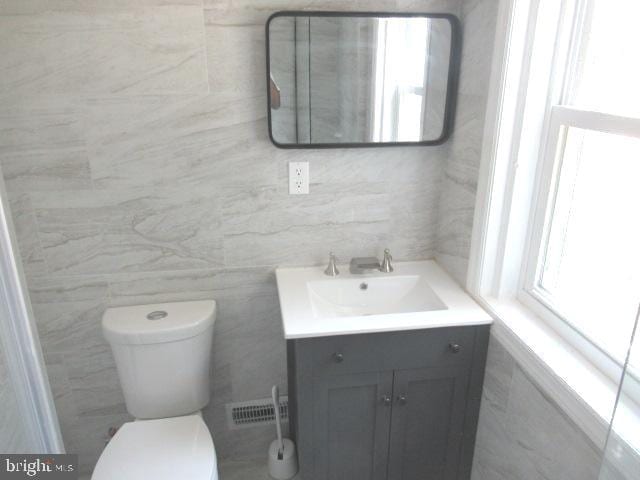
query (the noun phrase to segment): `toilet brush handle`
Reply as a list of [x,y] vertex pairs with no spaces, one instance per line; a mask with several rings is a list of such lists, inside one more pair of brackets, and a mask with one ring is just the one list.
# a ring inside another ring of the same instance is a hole
[[280,407],[279,396],[279,392],[278,388],[275,384],[272,388],[272,397],[274,408],[275,419],[277,435],[277,438],[279,446],[278,457],[281,458],[284,454],[284,443],[282,435],[281,426]]

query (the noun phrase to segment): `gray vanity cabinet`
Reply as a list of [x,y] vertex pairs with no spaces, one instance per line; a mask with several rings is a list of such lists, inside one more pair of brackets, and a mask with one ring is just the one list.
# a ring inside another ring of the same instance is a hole
[[317,428],[314,435],[314,445],[323,445],[325,448],[315,448],[313,453],[316,470],[315,478],[322,479],[348,480],[360,478],[369,480],[385,480],[389,443],[388,431],[391,419],[391,408],[379,408],[379,403],[391,398],[393,376],[391,372],[377,373],[373,372],[321,377],[314,381],[314,424],[326,428]]
[[290,433],[297,445],[301,480],[469,480],[488,342],[489,326],[478,326],[313,338],[288,341],[289,401]]
[[468,374],[464,367],[433,368],[402,370],[395,372],[394,385],[395,400],[390,433],[390,448],[388,478],[401,480],[446,479],[456,479],[464,422]]

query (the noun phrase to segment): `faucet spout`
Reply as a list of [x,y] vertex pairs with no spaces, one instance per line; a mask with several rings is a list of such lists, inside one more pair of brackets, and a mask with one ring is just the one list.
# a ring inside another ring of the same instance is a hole
[[373,257],[356,257],[351,259],[350,264],[350,273],[355,274],[362,274],[369,270],[380,270],[380,264],[377,258]]
[[391,257],[389,249],[385,249],[383,261],[380,263],[376,257],[356,257],[351,259],[350,266],[350,274],[363,274],[370,270],[377,270],[384,273],[388,273],[393,272],[393,268],[391,264],[392,257]]

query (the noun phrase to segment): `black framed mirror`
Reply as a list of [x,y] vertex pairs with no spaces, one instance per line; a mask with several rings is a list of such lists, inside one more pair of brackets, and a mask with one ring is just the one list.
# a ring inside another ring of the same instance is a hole
[[268,117],[270,139],[279,148],[336,148],[414,145],[437,145],[446,141],[452,130],[460,62],[460,26],[456,16],[447,14],[288,11],[272,14],[266,23]]

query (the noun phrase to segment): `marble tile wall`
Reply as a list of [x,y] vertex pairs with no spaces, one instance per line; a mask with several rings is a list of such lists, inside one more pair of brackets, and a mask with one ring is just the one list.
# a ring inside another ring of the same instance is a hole
[[[9,193],[28,283],[67,450],[79,453],[83,472],[90,471],[106,441],[108,428],[128,420],[112,356],[99,331],[101,314],[107,306],[214,297],[219,303],[213,359],[212,402],[205,412],[221,459],[262,457],[271,438],[271,428],[227,430],[223,404],[267,396],[274,382],[286,389],[285,356],[273,270],[276,265],[322,264],[331,249],[343,260],[358,255],[379,254],[388,246],[398,260],[432,258],[436,252],[439,191],[445,148],[425,148],[301,151],[278,150],[269,143],[266,123],[264,21],[274,11],[282,9],[330,9],[460,12],[459,0],[203,0],[5,0],[0,2],[0,162]],[[291,197],[287,193],[287,162],[310,161],[312,195]]]
[[574,480],[597,480],[603,451],[595,446],[579,427],[532,381],[500,343],[492,335],[490,343],[471,480],[536,480],[551,479]]
[[465,284],[466,278],[483,136],[484,120],[489,86],[498,0],[462,0],[463,46],[458,100],[453,135],[447,145],[447,159],[444,167],[439,204],[437,244],[436,258],[461,284]]

